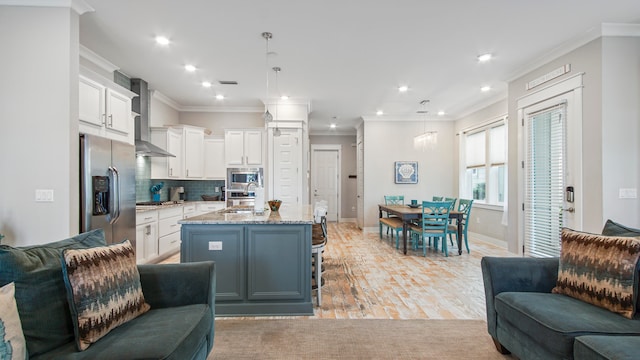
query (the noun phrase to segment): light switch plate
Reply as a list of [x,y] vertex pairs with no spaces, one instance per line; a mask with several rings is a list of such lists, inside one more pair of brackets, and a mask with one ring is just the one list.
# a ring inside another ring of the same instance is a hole
[[207,244],[210,246],[208,246],[210,251],[221,251],[222,249],[222,241],[211,241]]
[[633,199],[637,198],[637,189],[635,188],[620,188],[619,191],[619,198],[624,199],[622,198]]
[[51,189],[36,189],[35,192],[35,201],[38,202],[53,202],[54,200],[54,191]]

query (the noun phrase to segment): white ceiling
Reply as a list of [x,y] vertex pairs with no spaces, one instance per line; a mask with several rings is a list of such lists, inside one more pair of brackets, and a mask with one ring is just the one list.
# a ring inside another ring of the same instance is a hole
[[[421,99],[430,99],[429,119],[456,119],[505,97],[507,82],[567,49],[599,36],[602,23],[640,23],[640,6],[638,0],[468,0],[464,1],[406,0],[385,1],[377,0],[180,0],[84,0],[96,10],[80,17],[80,43],[118,66],[123,73],[147,80],[151,89],[157,90],[177,103],[180,110],[238,111],[247,108],[261,111],[266,94],[267,59],[265,42],[260,33],[267,31],[274,34],[268,46],[276,55],[269,56],[270,96],[276,96],[273,66],[282,67],[277,81],[280,92],[291,96],[290,102],[310,102],[310,117],[311,133],[327,132],[329,122],[337,121],[337,132],[355,133],[354,128],[362,118],[376,117],[376,110],[384,110],[384,118],[395,119],[415,118]],[[166,35],[172,42],[167,48],[153,42],[156,35]],[[475,58],[486,51],[494,54],[493,60],[483,65]],[[199,69],[194,73],[187,73],[183,68],[189,62]],[[218,85],[218,80],[235,80],[239,85]],[[200,85],[205,79],[215,84],[209,90]],[[400,94],[397,89],[401,85],[409,85],[409,91]],[[493,89],[483,94],[479,89],[486,84]],[[217,92],[226,95],[224,100],[215,100]],[[434,114],[443,109],[447,114],[440,118]]]

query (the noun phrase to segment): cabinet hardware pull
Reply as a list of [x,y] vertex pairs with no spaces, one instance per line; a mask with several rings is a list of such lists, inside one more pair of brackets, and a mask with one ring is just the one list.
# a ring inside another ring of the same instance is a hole
[[113,116],[111,113],[109,116],[109,127],[113,127]]

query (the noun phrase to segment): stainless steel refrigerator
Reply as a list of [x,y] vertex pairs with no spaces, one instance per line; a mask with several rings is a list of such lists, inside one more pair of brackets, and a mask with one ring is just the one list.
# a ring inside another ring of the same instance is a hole
[[80,207],[80,232],[101,228],[105,230],[106,240],[108,244],[118,243],[129,238],[135,250],[136,233],[135,224],[136,219],[135,208],[135,149],[133,145],[96,136],[81,134],[80,139]]

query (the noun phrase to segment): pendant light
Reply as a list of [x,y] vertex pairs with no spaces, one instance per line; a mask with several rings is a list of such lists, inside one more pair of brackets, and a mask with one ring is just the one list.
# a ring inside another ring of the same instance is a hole
[[281,131],[278,126],[278,105],[280,96],[278,78],[278,74],[281,70],[281,68],[279,67],[273,67],[273,71],[275,72],[276,86],[276,90],[278,99],[276,99],[276,104],[275,111],[276,123],[275,121],[276,126],[273,133],[274,137],[277,137],[281,135]]
[[272,33],[268,32],[263,32],[262,35],[266,42],[265,64],[266,74],[266,89],[265,108],[265,112],[263,116],[265,123],[265,125],[273,120],[273,116],[271,114],[268,109],[269,93],[269,72],[268,67],[269,67],[268,63],[269,51],[269,40],[273,37]]
[[426,131],[427,113],[428,115],[427,104],[431,101],[427,100],[422,100],[420,103],[423,109],[416,112],[423,115],[423,133],[414,137],[414,149],[420,149],[424,151],[428,148],[433,148],[437,142],[437,131]]

